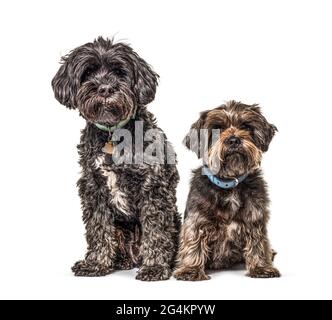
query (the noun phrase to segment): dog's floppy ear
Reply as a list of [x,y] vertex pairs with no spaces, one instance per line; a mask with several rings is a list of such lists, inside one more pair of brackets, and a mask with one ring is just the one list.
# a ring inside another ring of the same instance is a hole
[[77,87],[75,81],[73,72],[71,66],[69,57],[65,56],[61,60],[62,65],[56,74],[52,81],[52,86],[56,99],[62,104],[71,109],[76,108],[74,100],[75,98]]
[[202,142],[201,140],[202,136],[201,131],[202,129],[206,129],[205,126],[205,121],[209,111],[205,111],[200,114],[200,118],[194,123],[193,123],[189,132],[185,137],[183,141],[183,144],[190,150],[194,152],[195,152],[199,159],[203,157],[202,150],[204,150],[204,146],[202,146]]
[[269,147],[270,144],[275,134],[278,130],[276,126],[272,124],[271,124],[266,121],[264,129],[264,137],[261,149],[264,152],[268,151]]
[[146,105],[153,101],[155,97],[156,90],[158,83],[158,78],[159,78],[158,74],[154,72],[150,66],[141,58],[133,51],[134,71],[135,75],[134,76],[134,90],[136,97],[138,105]]
[[255,133],[256,139],[262,151],[264,152],[268,151],[269,147],[270,144],[275,134],[278,130],[276,126],[272,124],[271,125],[263,115],[260,108],[257,104],[250,106],[250,109],[255,112],[258,117],[258,124],[256,130],[255,128]]

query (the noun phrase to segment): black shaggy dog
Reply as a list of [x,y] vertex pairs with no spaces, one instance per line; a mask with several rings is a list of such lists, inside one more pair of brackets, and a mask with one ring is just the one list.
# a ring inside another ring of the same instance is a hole
[[[77,48],[62,59],[62,65],[52,81],[52,85],[57,101],[71,109],[77,109],[87,122],[81,136],[81,141],[78,146],[82,175],[78,182],[79,191],[83,210],[83,219],[86,226],[88,249],[84,260],[77,262],[72,269],[76,276],[106,276],[114,270],[125,270],[139,267],[137,279],[147,281],[165,280],[170,278],[178,244],[178,235],[180,227],[180,219],[176,206],[176,188],[179,178],[175,163],[147,163],[143,161],[115,163],[112,155],[120,144],[112,139],[120,129],[126,129],[131,135],[134,144],[137,120],[141,123],[143,134],[152,129],[160,133],[165,149],[173,151],[165,135],[157,126],[153,115],[146,110],[146,105],[154,100],[158,76],[143,59],[142,59],[126,44],[100,38]],[[133,158],[140,156],[133,145]],[[142,148],[148,148],[148,143],[143,141]]]
[[[279,277],[280,273],[272,264],[274,253],[270,246],[267,234],[267,224],[269,216],[268,206],[269,202],[266,184],[263,178],[260,168],[262,153],[267,151],[276,130],[275,126],[268,123],[257,105],[247,105],[232,101],[220,107],[203,113],[198,121],[192,126],[192,130],[185,140],[186,146],[196,152],[200,158],[204,156],[202,151],[207,150],[207,165],[194,171],[181,237],[181,242],[177,268],[174,275],[179,280],[199,281],[210,279],[205,270],[210,269],[216,270],[228,268],[237,263],[245,262],[249,276],[255,278],[266,278]],[[196,131],[204,130],[208,139],[202,140],[203,135]],[[214,139],[210,138],[214,134]]]

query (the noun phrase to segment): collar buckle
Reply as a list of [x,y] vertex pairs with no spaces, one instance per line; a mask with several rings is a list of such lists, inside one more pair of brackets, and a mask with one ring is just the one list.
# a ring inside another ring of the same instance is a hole
[[233,178],[235,186],[233,187],[237,187],[238,186],[240,182],[238,178]]

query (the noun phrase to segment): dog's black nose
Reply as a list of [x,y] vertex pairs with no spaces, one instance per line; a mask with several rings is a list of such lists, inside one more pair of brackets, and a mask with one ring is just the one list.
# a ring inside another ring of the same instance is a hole
[[113,87],[109,85],[100,85],[98,89],[98,94],[101,96],[105,97],[109,97],[113,92]]
[[237,147],[241,144],[241,142],[240,138],[239,138],[235,136],[230,136],[230,137],[226,139],[225,143],[230,147],[236,148]]

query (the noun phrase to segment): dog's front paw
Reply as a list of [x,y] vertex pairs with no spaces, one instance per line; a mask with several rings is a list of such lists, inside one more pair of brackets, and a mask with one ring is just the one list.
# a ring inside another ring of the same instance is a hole
[[114,270],[110,267],[106,267],[96,263],[84,261],[78,261],[72,268],[73,273],[74,272],[75,276],[82,277],[100,277],[108,275]]
[[181,268],[183,269],[179,269],[174,272],[174,276],[177,280],[188,281],[199,281],[210,280],[211,278],[207,275],[205,273],[203,269],[197,268]]
[[142,266],[139,270],[136,277],[137,280],[146,281],[159,281],[168,280],[171,276],[171,270],[169,267],[161,266],[150,266],[152,267],[146,266]]
[[251,270],[250,270],[247,276],[253,278],[277,278],[281,277],[281,275],[277,268],[269,267],[257,267]]

